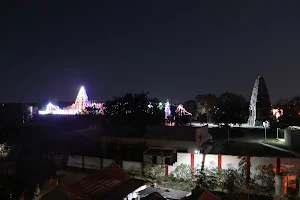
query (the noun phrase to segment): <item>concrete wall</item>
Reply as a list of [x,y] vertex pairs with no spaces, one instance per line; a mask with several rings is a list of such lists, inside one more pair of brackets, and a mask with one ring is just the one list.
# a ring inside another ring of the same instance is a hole
[[123,161],[122,165],[123,169],[125,172],[136,173],[141,173],[142,171],[142,164],[143,163],[139,162]]
[[285,142],[289,147],[294,148],[299,148],[300,140],[300,130],[298,129],[284,129],[284,136]]
[[[108,166],[115,162],[115,160],[111,159],[100,158],[94,157],[81,156],[75,155],[73,155],[68,157],[67,164],[68,167],[73,167],[86,169],[99,170]],[[122,168],[127,172],[137,173],[141,173],[142,168],[142,164],[141,162],[123,161],[122,162]]]
[[[208,168],[220,167],[224,169],[233,168],[237,169],[240,159],[238,156],[224,155],[201,154],[181,153],[177,153],[177,162],[172,165],[165,165],[165,173],[169,175],[175,170],[175,168],[181,164],[186,164],[197,169],[201,168],[200,167],[204,159],[204,166]],[[300,159],[294,158],[282,158],[260,157],[248,157],[250,171],[249,176],[253,177],[256,172],[256,168],[261,165],[267,166],[271,164],[273,165],[276,172],[288,172],[289,176],[288,180],[292,183],[300,172]],[[88,169],[95,169],[97,170],[106,167],[115,162],[114,160],[110,159],[86,157],[74,155],[68,157],[68,166],[72,167]],[[127,173],[142,173],[142,163],[140,162],[123,161],[121,166]]]

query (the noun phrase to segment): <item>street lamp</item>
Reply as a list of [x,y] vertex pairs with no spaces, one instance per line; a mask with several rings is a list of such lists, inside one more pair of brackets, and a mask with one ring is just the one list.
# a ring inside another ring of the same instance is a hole
[[263,126],[265,129],[265,140],[267,139],[267,135],[266,137],[267,133],[267,129],[266,131],[268,125],[268,121],[264,121],[266,122],[263,122]]

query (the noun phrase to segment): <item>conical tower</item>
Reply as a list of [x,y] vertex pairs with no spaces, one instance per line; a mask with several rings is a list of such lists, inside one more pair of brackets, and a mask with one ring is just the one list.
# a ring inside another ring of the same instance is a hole
[[249,115],[248,124],[252,126],[255,126],[262,125],[263,122],[270,119],[271,111],[271,104],[267,87],[264,78],[260,75],[256,80],[253,89],[250,101],[250,105],[249,110],[250,111]]
[[85,107],[86,102],[88,101],[88,97],[86,91],[84,87],[81,87],[78,93],[75,103],[75,109],[79,111],[83,110]]

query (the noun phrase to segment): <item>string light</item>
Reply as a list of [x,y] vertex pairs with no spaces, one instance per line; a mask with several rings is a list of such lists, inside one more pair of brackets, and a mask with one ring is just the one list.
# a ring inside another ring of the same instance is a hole
[[41,115],[51,114],[58,115],[74,115],[82,113],[88,113],[84,110],[89,107],[93,107],[99,110],[99,113],[96,114],[103,114],[103,103],[97,103],[89,101],[88,98],[87,93],[84,87],[81,87],[78,93],[75,101],[72,105],[62,109],[59,108],[59,106],[54,105],[51,103],[50,103],[47,105],[45,110],[40,110],[39,113]]

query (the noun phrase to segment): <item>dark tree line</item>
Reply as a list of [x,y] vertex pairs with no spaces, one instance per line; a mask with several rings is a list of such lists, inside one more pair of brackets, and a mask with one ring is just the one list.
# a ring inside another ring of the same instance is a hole
[[[189,100],[184,103],[185,109],[192,114],[192,119],[202,122],[207,122],[221,124],[227,124],[231,123],[238,124],[246,123],[249,115],[249,103],[243,96],[233,93],[226,92],[219,96],[212,94],[197,95],[194,100]],[[130,125],[138,123],[143,125],[158,124],[164,124],[164,109],[160,110],[157,105],[160,101],[156,98],[149,98],[147,93],[142,92],[141,94],[136,94],[128,93],[121,97],[116,97],[112,100],[105,102],[105,115],[115,122],[123,124]],[[149,103],[153,106],[149,109]]]
[[248,119],[249,115],[249,103],[243,96],[233,93],[226,92],[218,96],[214,94],[209,94],[197,95],[194,100],[189,100],[184,103],[186,109],[190,111],[193,115],[193,119],[202,122],[206,122],[220,124],[230,124],[228,123],[239,124],[246,123]]
[[105,128],[106,132],[110,132],[119,134],[138,135],[145,133],[147,125],[160,125],[164,123],[164,112],[158,108],[159,99],[148,97],[148,93],[143,92],[139,94],[128,93],[123,96],[119,97],[115,97],[111,100],[105,102],[104,106],[104,110],[105,110],[103,127]]
[[278,118],[277,119],[274,115],[271,125],[275,128],[285,128],[289,126],[299,126],[300,124],[300,96],[296,96],[290,99],[281,99],[276,102],[273,106],[273,109],[280,109],[284,112],[282,112],[280,117]]

